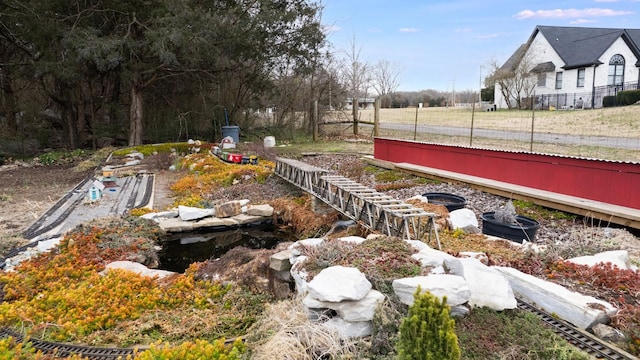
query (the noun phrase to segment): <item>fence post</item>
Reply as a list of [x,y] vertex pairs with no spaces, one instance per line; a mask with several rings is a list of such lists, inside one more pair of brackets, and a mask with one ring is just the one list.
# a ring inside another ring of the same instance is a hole
[[379,113],[381,104],[381,100],[379,96],[375,101],[374,106],[374,126],[373,133],[374,137],[380,136],[379,135]]
[[417,133],[417,129],[418,115],[418,111],[419,107],[416,107],[415,121],[414,126],[414,135],[413,140],[416,141]]
[[530,152],[533,152],[534,129],[535,117],[535,103],[534,105],[535,97],[535,92],[534,90],[533,96],[531,100],[532,108],[532,115],[531,128],[530,147]]
[[[475,100],[472,104],[472,113],[471,122],[470,137],[470,141],[469,146],[472,147],[473,135],[474,122],[475,110]],[[481,106],[482,102],[480,100],[480,105],[478,106]]]

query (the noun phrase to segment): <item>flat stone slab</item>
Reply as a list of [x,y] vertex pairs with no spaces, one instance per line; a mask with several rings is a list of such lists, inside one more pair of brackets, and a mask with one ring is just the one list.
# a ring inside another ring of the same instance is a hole
[[193,223],[193,228],[196,229],[208,228],[223,227],[231,227],[239,225],[239,222],[234,218],[224,218],[211,217],[205,218],[200,220]]
[[179,218],[169,218],[167,219],[160,219],[158,222],[159,227],[163,230],[167,232],[181,232],[192,231],[194,228],[194,223],[190,221],[184,221]]
[[195,221],[185,221],[178,218],[156,218],[155,220],[163,231],[175,233],[178,232],[189,232],[197,229],[199,230],[209,228],[223,228],[221,227],[232,228],[242,225],[262,223],[271,220],[271,217],[255,216],[244,214],[240,214],[233,217],[224,218],[208,217]]
[[290,257],[292,256],[292,249],[286,249],[270,256],[270,268],[276,271],[288,271],[291,269],[292,265],[290,261]]
[[549,313],[555,314],[560,318],[582,329],[588,329],[597,324],[602,323],[607,323],[610,317],[616,314],[617,309],[607,302],[572,291],[560,285],[521,272],[515,269],[508,267],[491,267],[502,273],[508,279],[515,294],[524,300],[544,310]]
[[245,224],[261,223],[263,222],[272,219],[269,217],[257,216],[253,215],[249,215],[242,213],[231,218],[238,222],[238,224],[244,225]]

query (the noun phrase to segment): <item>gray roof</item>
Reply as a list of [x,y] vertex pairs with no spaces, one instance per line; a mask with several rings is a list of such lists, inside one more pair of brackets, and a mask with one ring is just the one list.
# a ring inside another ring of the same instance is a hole
[[556,66],[553,62],[549,61],[549,62],[540,63],[538,64],[533,68],[532,68],[530,72],[535,73],[543,73],[555,71]]
[[[535,29],[526,44],[527,49],[538,34],[542,34],[564,62],[563,69],[572,69],[602,64],[599,60],[601,56],[617,39],[622,38],[627,44],[639,60],[640,58],[640,29],[589,28],[585,27],[571,27],[543,26],[539,25]],[[506,66],[512,59],[511,58],[502,66],[510,69],[513,65]],[[522,51],[519,47],[512,57]],[[634,65],[640,66],[640,61]]]
[[503,65],[500,69],[510,71],[515,71],[519,63],[523,57],[528,47],[527,44],[523,44],[518,47],[518,48],[511,56]]

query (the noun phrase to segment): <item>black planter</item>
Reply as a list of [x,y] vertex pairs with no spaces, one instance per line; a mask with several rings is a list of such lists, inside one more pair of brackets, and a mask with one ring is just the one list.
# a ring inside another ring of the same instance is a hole
[[467,203],[465,198],[460,196],[455,195],[450,193],[437,193],[426,193],[422,195],[428,199],[429,203],[445,206],[449,212],[456,210],[461,209],[465,207]]
[[534,241],[538,229],[540,225],[536,220],[524,216],[518,215],[516,217],[517,224],[507,224],[497,221],[494,217],[494,212],[487,212],[482,214],[482,232],[483,234],[495,236],[516,242],[521,243],[525,240],[530,242]]

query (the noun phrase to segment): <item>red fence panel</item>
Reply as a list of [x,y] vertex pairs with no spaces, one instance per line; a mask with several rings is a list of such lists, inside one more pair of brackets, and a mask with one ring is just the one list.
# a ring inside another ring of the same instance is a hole
[[383,138],[374,138],[374,158],[398,163],[404,162],[479,177],[607,203],[631,208],[640,209],[640,163],[635,163],[581,158],[556,155],[483,149]]

